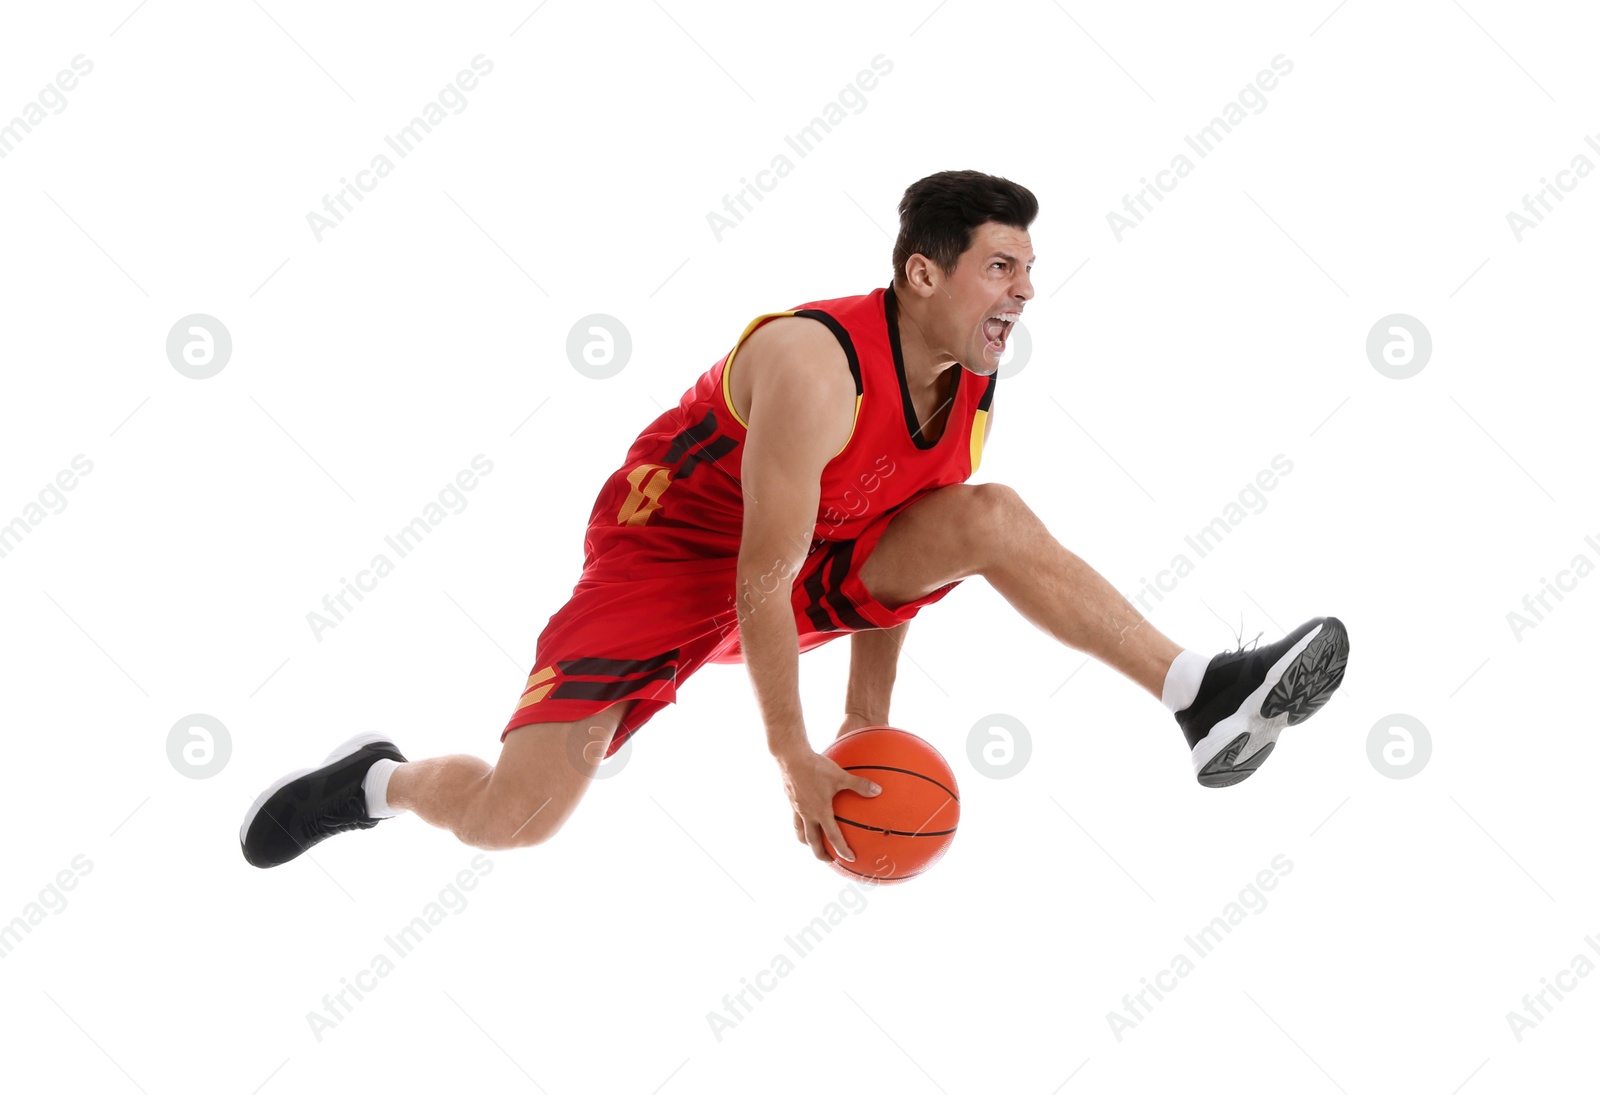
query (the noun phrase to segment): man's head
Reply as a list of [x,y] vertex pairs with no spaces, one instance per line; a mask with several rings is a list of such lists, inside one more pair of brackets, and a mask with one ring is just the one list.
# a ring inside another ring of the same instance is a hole
[[1039,212],[1037,200],[1027,188],[1008,180],[974,171],[946,171],[921,179],[908,188],[899,206],[901,228],[893,253],[896,292],[919,316],[918,322],[929,347],[946,354],[974,373],[986,375],[996,371],[1012,326],[1033,294],[1030,272],[1034,259],[1028,228]]

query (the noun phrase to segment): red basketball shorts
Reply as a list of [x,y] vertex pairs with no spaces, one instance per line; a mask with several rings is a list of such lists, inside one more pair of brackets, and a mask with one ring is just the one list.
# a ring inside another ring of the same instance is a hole
[[[501,738],[522,725],[580,720],[623,700],[633,700],[605,755],[614,753],[663,706],[676,702],[678,688],[706,662],[742,663],[735,602],[737,553],[704,553],[691,536],[665,526],[653,526],[650,551],[592,550],[571,599],[551,617],[538,639],[535,667]],[[791,598],[801,653],[852,631],[891,628],[914,617],[920,608],[943,597],[960,582],[950,583],[910,603],[891,608],[873,599],[860,579],[860,571],[895,514],[889,513],[870,523],[855,540],[819,543],[809,552],[793,584]],[[605,516],[604,527],[590,525],[591,542],[615,528],[615,517]],[[783,584],[773,580],[774,596]]]

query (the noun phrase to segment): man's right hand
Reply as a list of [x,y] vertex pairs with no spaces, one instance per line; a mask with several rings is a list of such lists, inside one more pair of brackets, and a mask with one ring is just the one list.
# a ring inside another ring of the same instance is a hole
[[833,799],[840,791],[850,790],[869,798],[880,793],[881,788],[867,778],[850,774],[829,758],[803,746],[778,758],[785,785],[794,813],[794,826],[797,839],[810,846],[817,859],[827,861],[831,859],[823,842],[824,835],[845,862],[853,862],[855,857],[840,831],[833,809]]

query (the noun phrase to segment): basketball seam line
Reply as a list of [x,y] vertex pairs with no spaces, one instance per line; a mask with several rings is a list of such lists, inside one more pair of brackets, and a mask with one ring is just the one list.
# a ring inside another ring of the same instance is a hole
[[836,821],[851,825],[862,829],[889,835],[912,837],[948,836],[954,834],[957,830],[953,828],[948,830],[922,832],[900,831],[873,826],[840,816],[834,815]]
[[935,779],[911,770],[885,765],[850,765],[843,766],[845,771],[874,770],[893,771],[914,776],[934,784],[950,796],[953,801],[959,803],[959,798],[956,793]]

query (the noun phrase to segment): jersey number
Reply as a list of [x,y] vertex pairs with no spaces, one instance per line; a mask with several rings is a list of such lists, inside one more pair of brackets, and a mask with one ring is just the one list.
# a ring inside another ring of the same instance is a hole
[[672,481],[670,469],[664,465],[645,463],[632,470],[627,477],[630,489],[618,514],[618,524],[642,527],[661,506],[660,497]]

